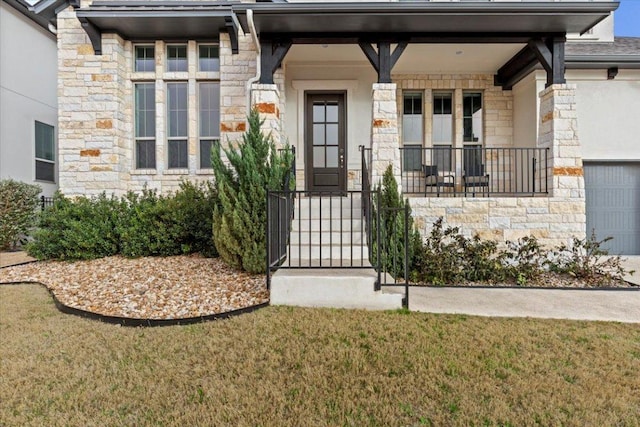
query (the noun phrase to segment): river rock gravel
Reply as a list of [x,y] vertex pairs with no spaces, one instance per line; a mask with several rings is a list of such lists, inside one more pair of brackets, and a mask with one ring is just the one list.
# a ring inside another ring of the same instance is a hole
[[176,319],[212,315],[268,302],[269,296],[264,275],[254,275],[232,269],[218,258],[205,258],[199,255],[166,257],[149,257],[132,259],[116,256],[88,261],[65,262],[61,261],[44,261],[0,269],[0,283],[15,282],[40,282],[50,289],[60,302],[68,306],[104,315],[146,319]]

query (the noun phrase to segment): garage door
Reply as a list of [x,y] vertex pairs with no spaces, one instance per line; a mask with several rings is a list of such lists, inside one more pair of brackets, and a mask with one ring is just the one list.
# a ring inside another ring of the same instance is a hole
[[640,255],[640,162],[626,163],[619,162],[613,163],[593,163],[589,162],[584,165],[585,177],[587,231],[595,230],[596,234],[599,239],[610,236],[615,238],[605,246],[611,254]]

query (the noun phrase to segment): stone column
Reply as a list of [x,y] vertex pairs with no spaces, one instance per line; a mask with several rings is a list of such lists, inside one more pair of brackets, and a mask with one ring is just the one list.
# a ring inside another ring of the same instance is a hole
[[371,137],[372,159],[370,167],[372,178],[371,183],[374,186],[381,182],[384,172],[390,163],[393,167],[394,175],[398,184],[399,191],[402,190],[400,163],[399,136],[398,123],[398,110],[396,98],[396,83],[374,83],[372,92],[372,128]]
[[568,215],[565,222],[571,223],[571,230],[555,230],[569,232],[574,236],[580,238],[584,237],[586,233],[586,218],[583,168],[580,143],[578,137],[577,114],[575,97],[576,85],[572,84],[554,84],[544,90],[539,94],[540,100],[540,120],[537,146],[541,148],[550,148],[549,162],[547,166],[548,186],[550,196],[550,213],[558,213]]
[[130,165],[124,143],[129,137],[125,117],[130,113],[127,68],[125,57],[125,41],[116,34],[105,34],[102,38],[102,55],[95,55],[93,48],[72,7],[68,7],[58,14],[57,26],[58,60],[58,137],[59,187],[65,195],[97,194],[101,192],[120,194],[126,191],[126,171]]
[[259,112],[261,120],[264,121],[261,128],[262,132],[266,135],[270,133],[278,149],[282,146],[281,137],[280,104],[280,92],[276,84],[252,84],[251,105]]

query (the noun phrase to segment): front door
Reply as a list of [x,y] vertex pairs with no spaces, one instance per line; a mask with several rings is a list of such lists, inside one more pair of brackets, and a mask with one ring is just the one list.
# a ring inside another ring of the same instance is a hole
[[344,93],[307,93],[305,113],[305,125],[306,169],[307,189],[317,191],[346,191],[346,148],[345,97]]

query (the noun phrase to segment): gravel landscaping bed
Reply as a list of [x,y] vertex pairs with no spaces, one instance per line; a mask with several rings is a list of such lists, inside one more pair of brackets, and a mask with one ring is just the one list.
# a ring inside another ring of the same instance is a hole
[[4,268],[0,269],[0,283],[17,282],[40,282],[52,291],[60,302],[67,306],[109,316],[149,319],[176,319],[212,315],[268,302],[269,298],[264,275],[254,275],[231,269],[219,259],[192,255],[168,257],[151,257],[132,259],[117,256],[88,261],[67,262],[57,261],[46,261]]

